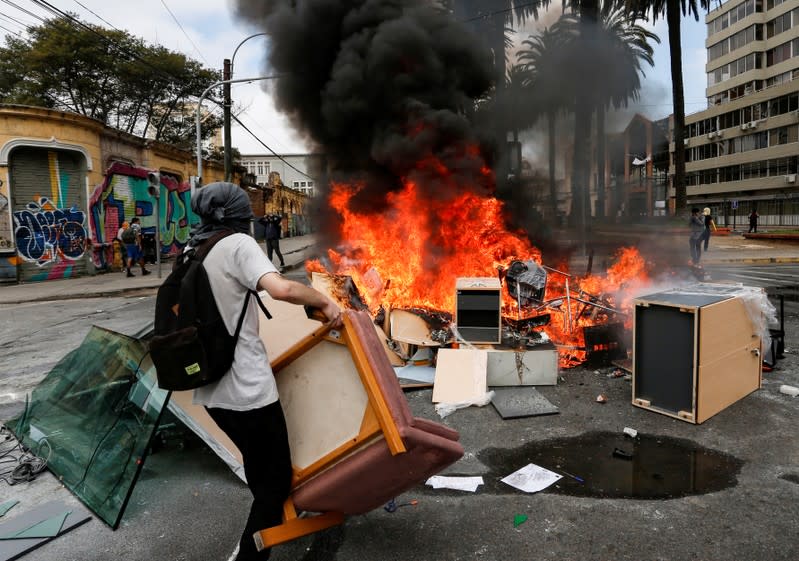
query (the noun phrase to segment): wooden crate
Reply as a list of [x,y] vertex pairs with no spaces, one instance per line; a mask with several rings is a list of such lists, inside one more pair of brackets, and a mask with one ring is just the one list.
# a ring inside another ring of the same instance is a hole
[[491,277],[464,277],[456,279],[456,300],[455,323],[462,338],[470,343],[501,343],[501,284],[499,279]]
[[736,296],[728,295],[722,294],[702,294],[672,291],[636,298],[633,333],[633,405],[697,424],[701,423],[760,387],[762,370],[761,340],[742,300]]

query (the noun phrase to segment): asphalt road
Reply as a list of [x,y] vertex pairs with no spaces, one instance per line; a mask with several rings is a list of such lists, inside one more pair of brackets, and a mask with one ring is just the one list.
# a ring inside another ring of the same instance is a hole
[[[556,415],[503,421],[492,407],[462,409],[441,421],[434,411],[429,390],[406,393],[413,413],[442,422],[458,430],[467,455],[446,472],[457,475],[483,475],[485,482],[475,494],[418,487],[397,500],[401,503],[416,499],[419,503],[390,513],[382,509],[348,519],[343,526],[276,548],[271,558],[277,561],[474,560],[611,560],[794,561],[799,558],[799,442],[794,438],[799,421],[799,400],[778,392],[780,384],[799,386],[799,316],[794,308],[786,311],[786,357],[775,371],[764,375],[763,388],[698,426],[631,406],[630,381],[606,376],[611,369],[576,368],[562,372],[558,385],[538,388],[561,411]],[[178,435],[148,458],[119,530],[113,531],[96,519],[28,555],[38,561],[103,561],[108,560],[225,561],[236,541],[249,502],[247,489],[211,452],[190,435]],[[81,340],[92,323],[133,334],[151,317],[152,298],[112,298],[2,307],[0,318],[0,413],[5,421],[25,391]],[[498,480],[531,460],[533,444],[549,450],[559,446],[574,459],[583,456],[583,477],[600,464],[621,478],[622,486],[639,487],[647,478],[692,474],[683,492],[657,499],[580,495],[567,479],[542,493],[528,494],[507,487]],[[662,473],[643,474],[605,450],[593,463],[584,461],[588,444],[601,441],[596,431],[620,436],[624,426],[636,428],[643,438],[700,447],[738,462],[722,488],[709,489],[696,456],[676,450],[663,461]],[[9,487],[0,482],[3,499],[19,498],[21,508],[56,498],[79,504],[48,472],[32,482]],[[778,284],[794,275],[789,267],[723,267],[726,275]],[[600,392],[609,398],[605,405],[595,402]],[[668,468],[672,459],[684,468]],[[516,527],[514,517],[528,517]],[[571,444],[569,439],[589,436]]]

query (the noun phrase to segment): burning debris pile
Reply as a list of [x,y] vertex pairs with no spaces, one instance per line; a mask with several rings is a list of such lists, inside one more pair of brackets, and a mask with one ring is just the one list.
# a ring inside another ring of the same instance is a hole
[[474,126],[468,116],[476,106],[474,100],[491,92],[493,72],[491,54],[483,42],[440,6],[423,0],[275,1],[238,0],[238,15],[261,27],[269,36],[268,71],[280,76],[270,84],[278,108],[286,114],[316,152],[326,155],[326,169],[318,171],[319,184],[330,187],[318,196],[323,235],[330,249],[324,258],[307,264],[308,273],[324,273],[337,282],[349,277],[352,286],[340,300],[344,307],[368,309],[389,334],[394,310],[425,310],[432,316],[445,319],[431,330],[440,345],[457,343],[463,326],[457,319],[456,278],[495,278],[499,283],[497,341],[523,346],[549,338],[558,345],[563,367],[585,360],[584,327],[629,321],[624,312],[625,289],[630,283],[648,280],[644,261],[634,248],[623,250],[607,275],[574,277],[563,257],[544,256],[523,231],[534,231],[536,224],[508,227],[508,218],[515,209],[496,198],[496,132]]
[[[620,250],[615,264],[603,275],[574,276],[568,272],[566,262],[552,268],[541,262],[541,254],[522,234],[507,231],[502,224],[502,204],[494,198],[464,194],[450,202],[419,200],[417,187],[409,182],[405,190],[389,197],[389,210],[373,213],[352,211],[347,204],[356,187],[338,184],[331,195],[330,203],[342,216],[342,239],[349,240],[335,249],[329,249],[325,258],[306,263],[307,272],[314,274],[314,284],[335,297],[343,307],[358,309],[367,309],[390,336],[392,314],[399,309],[425,318],[430,325],[430,340],[439,345],[491,341],[466,335],[462,321],[458,321],[457,279],[477,278],[495,282],[498,294],[496,309],[498,334],[495,343],[518,348],[552,341],[558,348],[562,368],[581,364],[591,351],[610,356],[613,350],[623,348],[624,327],[632,326],[626,307],[632,291],[649,282],[646,263],[634,247]],[[432,220],[429,214],[415,210],[425,205],[437,205],[435,216],[449,216],[447,221]],[[320,285],[322,277],[330,279]]]

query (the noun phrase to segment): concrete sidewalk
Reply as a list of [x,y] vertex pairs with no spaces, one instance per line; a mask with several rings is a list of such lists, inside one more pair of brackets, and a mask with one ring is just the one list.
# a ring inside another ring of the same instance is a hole
[[[112,272],[75,278],[9,285],[0,285],[0,305],[39,301],[50,301],[66,299],[85,298],[153,293],[161,284],[171,271],[173,259],[162,262],[162,275],[158,278],[156,265],[148,265],[148,269],[152,271],[152,275],[142,276],[139,267],[134,269],[135,277],[129,278],[122,272]],[[315,249],[315,237],[310,235],[281,239],[280,245],[287,271],[302,265],[306,259],[312,257]],[[276,255],[272,260],[277,266],[278,262]]]

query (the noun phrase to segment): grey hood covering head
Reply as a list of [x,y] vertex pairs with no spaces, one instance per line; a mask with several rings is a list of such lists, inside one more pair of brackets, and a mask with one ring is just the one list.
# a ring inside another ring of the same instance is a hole
[[231,230],[236,233],[250,233],[250,222],[253,216],[249,198],[239,186],[229,182],[215,182],[197,189],[191,199],[191,207],[194,213],[200,216],[201,222],[192,229],[189,246],[195,246],[219,232],[225,230]]

